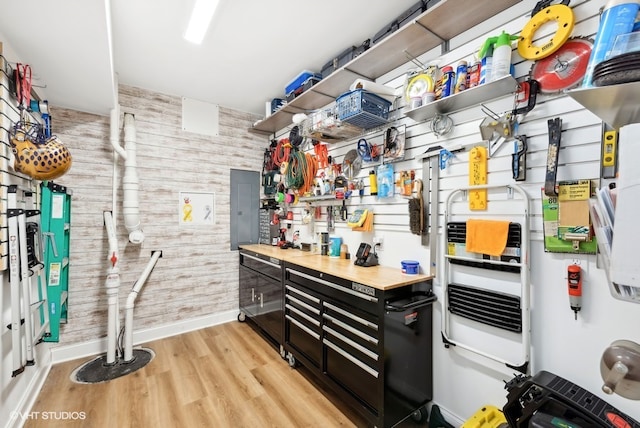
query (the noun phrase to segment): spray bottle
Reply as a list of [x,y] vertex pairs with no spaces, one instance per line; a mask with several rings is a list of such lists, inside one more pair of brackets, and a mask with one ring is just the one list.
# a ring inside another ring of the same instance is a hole
[[511,41],[520,38],[516,35],[511,35],[503,31],[498,37],[491,37],[487,39],[481,49],[479,54],[481,58],[484,58],[492,46],[493,48],[493,53],[491,69],[491,77],[485,76],[488,81],[493,81],[510,74],[511,62],[511,54],[512,52]]

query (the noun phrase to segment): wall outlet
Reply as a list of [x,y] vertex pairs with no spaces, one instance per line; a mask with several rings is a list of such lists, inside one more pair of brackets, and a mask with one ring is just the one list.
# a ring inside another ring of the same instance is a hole
[[580,255],[567,255],[564,261],[565,265],[564,276],[566,280],[567,274],[567,269],[569,266],[574,264],[580,266],[583,274],[583,282],[586,282],[587,275],[589,270],[589,264],[587,258],[581,258]]
[[382,250],[383,241],[383,237],[379,235],[380,236],[374,236],[372,240],[373,243],[375,247],[375,250],[378,251]]

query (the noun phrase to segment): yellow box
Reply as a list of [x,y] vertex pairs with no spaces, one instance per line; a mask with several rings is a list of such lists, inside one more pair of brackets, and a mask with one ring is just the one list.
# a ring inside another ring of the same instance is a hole
[[490,405],[486,405],[480,409],[460,427],[463,428],[497,428],[501,426],[508,426],[507,421],[502,411],[497,407]]

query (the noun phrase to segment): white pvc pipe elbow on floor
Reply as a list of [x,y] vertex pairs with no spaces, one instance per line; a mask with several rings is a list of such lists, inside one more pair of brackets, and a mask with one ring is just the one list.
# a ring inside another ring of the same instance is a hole
[[133,359],[133,314],[135,305],[135,301],[139,293],[156,264],[161,255],[161,251],[154,251],[144,270],[134,285],[127,299],[125,307],[125,321],[124,344],[124,362],[131,362]]
[[133,115],[129,113],[125,113],[124,118],[124,147],[126,152],[125,165],[125,170],[123,178],[123,213],[125,226],[129,234],[129,241],[134,244],[142,244],[144,240],[144,234],[141,228],[139,212],[139,183],[137,171],[136,148],[136,135],[135,120]]

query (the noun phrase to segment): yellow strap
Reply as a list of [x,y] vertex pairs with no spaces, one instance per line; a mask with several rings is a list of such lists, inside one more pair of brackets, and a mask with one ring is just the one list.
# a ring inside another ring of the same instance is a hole
[[[573,30],[575,22],[575,18],[572,9],[568,6],[561,4],[557,4],[545,8],[533,16],[521,31],[517,49],[521,57],[530,60],[538,60],[546,57],[550,55],[560,48],[569,38]],[[535,45],[533,41],[534,40],[536,31],[549,21],[557,21],[557,31],[550,40],[542,45]]]

